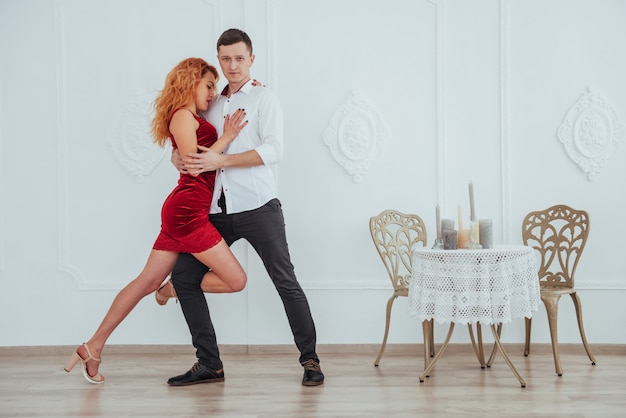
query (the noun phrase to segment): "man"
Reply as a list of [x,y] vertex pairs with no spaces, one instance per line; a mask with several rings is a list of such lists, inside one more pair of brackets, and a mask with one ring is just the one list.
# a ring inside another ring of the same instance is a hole
[[[277,99],[269,89],[254,87],[250,75],[250,69],[254,61],[251,40],[245,32],[237,29],[229,29],[222,34],[217,43],[218,60],[228,85],[210,107],[207,117],[221,136],[224,117],[238,109],[245,109],[249,124],[221,155],[202,147],[203,153],[183,156],[184,168],[192,174],[217,169],[217,174],[210,219],[229,245],[241,238],[246,239],[260,256],[282,300],[300,357],[299,361],[304,368],[303,386],[315,386],[323,384],[324,378],[316,351],[316,331],[306,296],[296,278],[289,254],[281,205],[277,197],[275,178],[270,166],[279,162],[283,155],[283,120],[282,109]],[[181,254],[172,275],[172,282],[191,333],[198,361],[187,373],[169,379],[168,384],[175,386],[224,381],[224,373],[216,338],[205,297],[199,285],[207,268],[189,254]]]

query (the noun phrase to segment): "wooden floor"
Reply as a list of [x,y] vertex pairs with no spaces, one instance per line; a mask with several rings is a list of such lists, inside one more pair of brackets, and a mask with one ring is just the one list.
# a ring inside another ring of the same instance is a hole
[[414,417],[418,416],[579,417],[620,417],[626,415],[626,346],[592,346],[598,362],[595,367],[590,364],[581,346],[562,346],[563,377],[556,376],[549,346],[535,345],[530,357],[523,357],[520,345],[504,345],[511,359],[528,384],[522,388],[500,355],[491,368],[481,369],[470,345],[450,345],[427,381],[420,383],[418,377],[423,367],[420,345],[389,346],[379,367],[372,365],[379,346],[366,346],[328,346],[319,348],[326,383],[318,387],[301,387],[302,369],[297,362],[297,354],[288,348],[221,347],[226,375],[226,382],[180,387],[168,387],[167,378],[184,372],[195,362],[195,356],[188,346],[111,346],[106,349],[101,370],[107,381],[102,385],[92,385],[83,380],[78,365],[70,374],[63,372],[63,366],[74,347],[0,347],[0,417],[190,417],[203,416],[226,417]]

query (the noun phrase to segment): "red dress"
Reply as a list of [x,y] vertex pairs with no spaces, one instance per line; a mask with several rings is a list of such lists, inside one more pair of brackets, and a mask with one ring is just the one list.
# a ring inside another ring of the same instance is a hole
[[[215,180],[215,171],[202,173],[196,177],[185,174],[181,174],[177,185],[164,202],[161,213],[162,226],[161,231],[154,244],[153,249],[189,253],[197,253],[202,252],[216,245],[222,238],[219,232],[209,221],[209,215]],[[208,122],[198,116],[194,115],[199,124],[196,134],[198,144],[209,148],[217,139],[216,129]],[[177,149],[175,139],[171,136],[172,146]]]

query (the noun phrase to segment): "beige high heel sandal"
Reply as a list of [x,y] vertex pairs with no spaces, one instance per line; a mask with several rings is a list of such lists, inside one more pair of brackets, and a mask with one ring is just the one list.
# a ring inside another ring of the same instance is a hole
[[[168,277],[165,282],[155,293],[155,298],[157,303],[162,306],[166,305],[170,298],[176,298],[176,302],[177,300],[177,296],[173,285],[171,282],[170,278]],[[168,285],[169,284],[170,286],[170,295],[168,296],[163,296],[159,293],[164,287]]]
[[73,353],[68,362],[63,369],[67,372],[70,372],[76,364],[80,361],[82,366],[82,373],[85,379],[90,383],[95,384],[99,384],[104,383],[104,378],[98,371],[94,376],[90,376],[87,369],[87,361],[94,361],[101,364],[101,359],[93,357],[87,344],[83,343],[88,356],[85,360],[78,352],[78,349]]

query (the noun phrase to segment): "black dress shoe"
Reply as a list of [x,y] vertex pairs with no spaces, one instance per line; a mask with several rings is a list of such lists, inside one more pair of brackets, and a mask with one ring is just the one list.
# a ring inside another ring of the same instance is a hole
[[196,362],[189,371],[181,375],[170,378],[167,383],[172,386],[183,386],[203,383],[222,382],[224,381],[224,373],[223,369],[216,371],[210,369],[198,362]]
[[318,360],[310,359],[302,364],[304,368],[304,374],[302,382],[302,385],[307,386],[317,386],[323,384],[324,380],[324,374],[322,373]]

